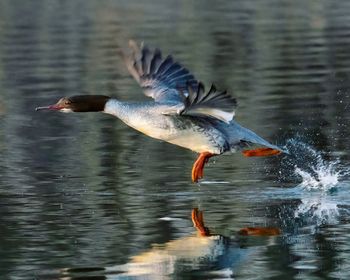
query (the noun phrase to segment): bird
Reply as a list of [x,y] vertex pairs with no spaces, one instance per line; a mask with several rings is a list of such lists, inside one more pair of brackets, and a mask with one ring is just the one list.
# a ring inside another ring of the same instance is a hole
[[[77,95],[61,98],[53,105],[37,107],[36,110],[47,110],[65,112],[101,112],[115,116],[129,126],[151,137],[186,148],[198,153],[198,157],[193,165],[191,175],[193,182],[197,182],[204,177],[204,166],[211,157],[221,155],[225,153],[241,151],[244,156],[270,156],[288,152],[267,141],[252,131],[238,124],[234,119],[237,100],[226,91],[219,91],[213,83],[209,90],[205,90],[203,83],[194,77],[192,73],[170,55],[163,57],[162,52],[157,48],[152,49],[143,43],[139,44],[130,39],[128,51],[123,53],[123,58],[128,70],[137,82],[146,96],[153,98],[153,100],[138,102],[123,101],[106,95]],[[264,146],[256,149],[244,149],[252,145]]]

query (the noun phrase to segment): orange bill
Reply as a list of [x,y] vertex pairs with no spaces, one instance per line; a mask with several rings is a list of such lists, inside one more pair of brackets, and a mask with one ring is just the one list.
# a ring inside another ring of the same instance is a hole
[[277,155],[281,153],[281,151],[275,149],[269,148],[258,148],[256,149],[250,150],[246,150],[242,151],[243,155],[247,157],[260,156],[268,156]]
[[269,227],[245,227],[247,228],[243,228],[237,232],[241,235],[250,236],[274,236],[282,234],[279,228]]

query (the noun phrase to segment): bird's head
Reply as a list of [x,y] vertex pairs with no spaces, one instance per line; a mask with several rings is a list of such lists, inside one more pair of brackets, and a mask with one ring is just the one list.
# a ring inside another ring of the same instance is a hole
[[65,97],[58,100],[58,102],[52,105],[37,107],[35,111],[44,110],[50,110],[64,112],[94,112],[103,111],[106,103],[110,98],[110,97],[102,95],[75,95],[77,96]]

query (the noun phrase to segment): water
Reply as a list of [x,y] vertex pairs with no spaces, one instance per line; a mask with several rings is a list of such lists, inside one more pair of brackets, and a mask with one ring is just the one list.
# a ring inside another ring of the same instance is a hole
[[[149,3],[137,1],[0,1],[0,279],[125,279],[129,277],[156,279],[225,279],[349,279],[349,212],[350,206],[349,181],[350,63],[349,17],[350,5],[347,1],[217,1],[153,1]],[[49,104],[64,96],[84,93],[112,95],[124,100],[147,100],[127,72],[119,53],[129,39],[145,42],[172,54],[208,86],[213,82],[221,89],[227,89],[238,99],[237,120],[266,138],[289,149],[292,155],[267,158],[245,158],[238,154],[212,159],[205,170],[205,179],[199,184],[190,183],[190,171],[196,156],[192,152],[143,136],[110,116],[96,113],[86,114],[66,114],[34,112],[36,106]],[[239,230],[248,227],[278,228],[282,234],[270,236],[240,236]],[[196,208],[203,212],[205,224],[212,236],[201,236],[193,226],[190,213]]]

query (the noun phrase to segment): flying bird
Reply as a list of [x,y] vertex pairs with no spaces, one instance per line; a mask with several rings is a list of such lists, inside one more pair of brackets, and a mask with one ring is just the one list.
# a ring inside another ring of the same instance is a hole
[[[130,51],[124,55],[125,64],[130,73],[138,83],[146,96],[153,98],[153,101],[141,102],[127,102],[103,95],[78,95],[61,98],[56,104],[36,108],[36,110],[51,110],[65,112],[103,112],[117,117],[129,126],[151,137],[165,141],[191,150],[199,154],[192,168],[192,181],[196,182],[203,177],[204,166],[210,158],[224,153],[241,151],[246,156],[267,156],[280,154],[285,151],[279,147],[268,142],[250,130],[241,126],[234,120],[235,110],[237,103],[235,99],[225,91],[219,91],[213,84],[209,90],[205,90],[204,85],[199,81],[184,67],[173,59],[171,55],[164,57],[158,47],[152,50],[143,44],[139,45],[133,41],[129,41]],[[262,148],[250,150],[243,149],[253,144],[263,146]]]

